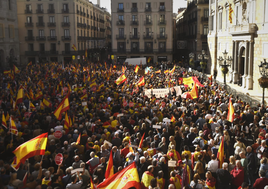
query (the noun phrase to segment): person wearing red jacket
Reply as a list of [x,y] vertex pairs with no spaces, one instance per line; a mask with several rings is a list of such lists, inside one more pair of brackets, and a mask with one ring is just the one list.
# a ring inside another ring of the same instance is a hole
[[237,160],[236,162],[236,166],[234,168],[231,172],[232,180],[232,184],[234,188],[238,188],[243,183],[244,179],[244,171],[242,166],[240,160]]
[[265,172],[264,170],[260,170],[259,173],[260,178],[256,179],[255,184],[254,182],[253,188],[259,189],[263,189],[267,184],[268,186],[268,178],[265,178],[266,173]]

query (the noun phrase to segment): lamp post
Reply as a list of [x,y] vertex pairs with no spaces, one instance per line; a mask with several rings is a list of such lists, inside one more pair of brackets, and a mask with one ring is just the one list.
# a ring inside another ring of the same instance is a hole
[[228,67],[229,67],[232,60],[233,60],[231,56],[229,56],[227,57],[228,52],[225,50],[223,53],[223,57],[221,56],[218,58],[219,64],[222,68],[221,69],[224,75],[224,84],[226,87],[226,75],[228,72]]
[[260,85],[263,89],[263,94],[262,98],[263,106],[265,105],[264,96],[265,92],[265,88],[268,88],[268,61],[267,63],[265,58],[263,63],[262,61],[261,64],[259,66],[259,71],[262,77],[258,80]]
[[205,50],[202,50],[202,54],[200,54],[199,53],[198,58],[201,62],[200,63],[202,70],[203,75],[204,75],[204,71],[206,67],[207,62],[206,62],[209,58],[209,57],[206,53],[205,55]]

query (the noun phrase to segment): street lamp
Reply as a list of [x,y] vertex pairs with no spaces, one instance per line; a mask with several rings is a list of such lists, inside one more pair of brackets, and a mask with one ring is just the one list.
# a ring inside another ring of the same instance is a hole
[[189,64],[193,69],[194,67],[194,58],[195,54],[191,52],[189,55],[190,61],[189,59]]
[[200,63],[202,70],[203,75],[204,73],[204,71],[206,67],[206,63],[207,65],[206,60],[210,59],[209,58],[209,57],[206,53],[205,55],[205,50],[202,50],[202,54],[200,54],[199,53],[198,58],[201,62]]
[[263,98],[262,96],[263,105],[263,107],[265,103],[264,100],[265,88],[267,88],[267,84],[268,70],[268,61],[267,63],[265,58],[263,63],[262,61],[261,64],[259,66],[259,71],[262,77],[259,79],[259,83],[260,85],[263,89]]
[[226,87],[226,75],[228,72],[228,67],[232,64],[230,64],[232,61],[232,57],[230,56],[227,57],[228,52],[225,50],[223,53],[223,57],[221,56],[218,58],[219,64],[222,68],[221,69],[224,75],[224,84]]

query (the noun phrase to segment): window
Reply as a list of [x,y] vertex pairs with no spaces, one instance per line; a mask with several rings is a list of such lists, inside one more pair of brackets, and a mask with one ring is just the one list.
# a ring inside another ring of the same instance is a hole
[[123,21],[124,20],[124,16],[123,15],[119,15],[118,19],[119,17],[119,21]]
[[44,17],[40,16],[38,18],[38,23],[43,23],[43,18]]
[[50,46],[50,50],[54,52],[56,51],[56,43],[51,43]]
[[132,21],[135,21],[136,23],[137,19],[137,15],[132,15]]
[[125,42],[118,42],[118,50],[124,50],[125,48]]
[[65,37],[69,37],[70,36],[69,29],[65,29],[64,31],[64,35]]
[[27,16],[26,20],[27,18],[26,22],[27,20],[27,23],[32,23],[32,17],[31,16]]
[[43,11],[43,5],[42,4],[38,4],[37,7],[38,11]]
[[221,52],[221,43],[219,41],[218,46],[218,51]]
[[151,30],[152,32],[151,28],[146,28],[146,35],[149,36],[151,35]]
[[153,46],[153,42],[145,42],[145,48],[149,50],[152,50]]
[[50,32],[50,37],[55,37],[56,36],[56,32],[55,29],[51,29]]
[[27,4],[26,7],[26,11],[31,12],[32,10],[31,4]]
[[44,37],[44,30],[39,30],[39,37]]
[[208,18],[209,16],[209,9],[204,9],[204,17]]
[[164,2],[160,2],[160,8],[159,6],[160,10],[165,10],[165,3]]
[[70,51],[70,43],[65,43],[65,51],[68,51],[66,52]]
[[119,36],[124,36],[124,28],[119,28]]
[[151,22],[151,15],[146,15],[146,20],[147,22]]
[[123,4],[124,3],[119,3],[118,5],[118,9],[121,10],[123,10],[124,9]]
[[133,28],[132,32],[133,30],[133,36],[138,36],[138,28]]
[[208,33],[208,27],[209,26],[205,25],[203,27],[203,35],[207,35]]
[[132,8],[137,8],[137,3],[132,3]]
[[148,1],[145,5],[146,10],[147,9],[150,9],[151,7],[151,3],[149,2]]
[[160,15],[160,22],[165,22],[165,15]]
[[79,30],[77,30],[77,35],[79,38]]
[[11,0],[8,0],[8,5],[10,11],[11,9]]
[[50,24],[51,23],[55,23],[55,17],[54,16],[50,16],[49,19]]
[[44,43],[40,43],[39,46],[39,50],[42,52],[46,51],[45,50],[45,44]]
[[219,12],[219,30],[223,29],[222,28],[222,12]]
[[212,15],[211,17],[210,15],[209,24],[209,30],[211,31],[212,30],[213,32],[214,28],[214,15]]
[[4,38],[4,25],[2,24],[0,24],[0,38]]
[[165,34],[165,28],[164,27],[160,27],[160,36],[164,36]]
[[137,42],[132,42],[131,45],[132,50],[138,50],[139,48],[139,43]]
[[34,47],[33,43],[29,43],[28,46],[28,51],[34,51]]
[[159,49],[160,51],[164,51],[166,48],[166,43],[164,42],[159,42]]
[[49,10],[54,10],[54,4],[49,4]]
[[68,23],[69,21],[69,17],[67,16],[62,17],[65,19],[63,19],[64,23]]
[[31,30],[27,30],[28,37],[33,37],[33,31]]
[[207,42],[202,42],[202,50],[203,50],[207,51],[208,47],[208,46]]
[[63,4],[63,10],[66,11],[68,10],[68,4]]
[[14,38],[14,26],[13,25],[9,25],[8,30],[9,28],[9,38]]

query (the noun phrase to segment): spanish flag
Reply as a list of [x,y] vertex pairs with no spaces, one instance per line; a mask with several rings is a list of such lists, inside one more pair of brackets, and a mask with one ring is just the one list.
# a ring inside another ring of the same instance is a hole
[[90,75],[88,75],[87,80],[89,83],[90,81]]
[[120,77],[115,80],[115,82],[118,86],[119,85],[125,82],[127,79],[124,73],[120,76]]
[[77,51],[77,49],[75,45],[73,43],[72,48],[73,49],[75,50],[73,51]]
[[131,146],[131,142],[129,138],[129,152],[135,153],[134,152],[134,151],[132,147]]
[[156,74],[161,73],[161,70],[159,70],[155,72]]
[[137,189],[141,189],[139,177],[135,162],[134,162],[122,170],[118,172],[101,183],[96,187],[99,189],[127,189],[133,187],[134,187]]
[[33,102],[29,102],[29,109],[35,109],[35,106],[31,103]]
[[70,120],[69,119],[67,112],[65,114],[64,129],[67,131],[69,131],[70,124],[69,123]]
[[88,97],[86,92],[85,94],[80,97],[81,100],[89,98]]
[[90,84],[90,86],[91,88],[95,86],[97,86],[96,82],[94,82]]
[[138,86],[141,87],[139,86],[144,86],[145,85],[145,81],[144,76],[141,78],[140,79],[138,82]]
[[84,73],[83,78],[83,82],[85,83],[86,82],[86,78]]
[[6,128],[7,130],[7,126],[6,119],[4,113],[2,113],[2,126]]
[[4,120],[9,120],[10,116],[8,112],[7,111],[6,119]]
[[197,78],[198,77],[190,77],[186,78],[182,78],[182,83],[188,87],[191,87],[195,82],[199,87],[203,87],[205,86],[201,84]]
[[196,85],[196,83],[194,83],[194,87],[192,89],[189,93],[190,94],[192,99],[198,98],[198,89]]
[[172,70],[169,71],[170,74],[173,74],[175,70],[175,65]]
[[85,51],[85,58],[87,58],[87,48]]
[[11,70],[5,70],[3,73],[6,75],[11,74]]
[[66,111],[70,108],[68,97],[67,95],[62,101],[54,112],[55,113],[53,113],[58,120],[61,120],[62,116],[61,114]]
[[43,104],[47,107],[51,108],[52,107],[52,103],[48,100],[45,98],[43,100]]
[[113,175],[114,174],[113,163],[113,154],[111,149],[110,153],[109,160],[107,164],[105,175],[105,179],[107,179]]
[[77,139],[76,144],[77,145],[81,144],[80,143],[81,135],[81,133],[80,133]]
[[234,118],[234,108],[232,104],[231,97],[229,100],[229,104],[227,118],[228,121],[233,122]]
[[96,188],[92,180],[92,177],[90,177],[91,185],[92,186],[89,188],[93,189],[97,189]]
[[145,136],[145,133],[144,133],[141,139],[139,144],[139,148],[143,147],[142,146],[143,141]]
[[222,168],[222,165],[224,161],[224,134],[222,137],[221,143],[218,150],[217,157],[219,160],[219,167]]
[[151,57],[149,57],[147,61],[148,64],[151,60]]
[[17,94],[16,105],[20,103],[22,103],[24,94],[23,88],[21,85],[20,87]]
[[14,65],[13,64],[14,73],[20,73],[20,70]]
[[231,3],[229,6],[229,21],[232,25],[232,15],[233,11]]
[[39,155],[44,155],[45,153],[47,143],[47,139],[48,133],[44,133],[22,144],[13,151],[13,152],[15,155],[15,157],[11,165],[16,171],[19,169],[21,163],[23,163],[28,159],[34,156]]
[[32,65],[32,61],[30,61],[27,66],[31,66]]
[[17,136],[18,135],[18,131],[14,121],[12,117],[10,117],[10,132],[15,135]]
[[139,69],[140,69],[138,65],[136,65],[134,72],[137,73]]
[[165,70],[164,72],[165,74],[169,73],[169,70]]
[[172,116],[170,122],[175,122],[175,118],[176,117]]
[[36,100],[40,99],[43,95],[42,91],[40,90],[39,90],[36,95],[35,100]]

